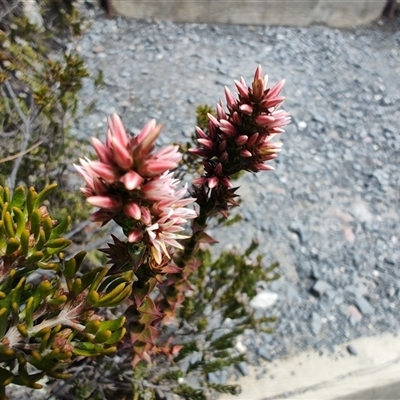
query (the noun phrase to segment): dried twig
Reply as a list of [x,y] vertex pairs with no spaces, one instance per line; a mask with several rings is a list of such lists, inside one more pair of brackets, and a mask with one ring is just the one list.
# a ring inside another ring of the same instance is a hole
[[33,150],[37,147],[41,145],[43,142],[43,140],[39,140],[38,142],[31,146],[27,149],[25,151],[21,151],[13,155],[11,155],[2,159],[0,159],[0,164],[3,163],[10,161],[11,161],[28,153]]
[[16,8],[21,2],[21,0],[17,0],[16,2],[9,7],[6,11],[1,14],[0,15],[0,21],[4,18]]

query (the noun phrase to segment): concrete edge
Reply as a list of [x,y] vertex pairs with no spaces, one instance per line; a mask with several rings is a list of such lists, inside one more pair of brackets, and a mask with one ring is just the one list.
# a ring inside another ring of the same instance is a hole
[[[222,395],[219,400],[271,400],[276,399],[309,400],[313,399],[324,400],[340,400],[373,399],[388,400],[400,398],[400,336],[387,333],[377,336],[360,338],[336,347],[334,352],[319,355],[317,351],[309,351],[287,358],[269,363],[265,362],[259,367],[250,367],[250,374],[236,381],[232,380],[229,384],[239,384],[242,388],[242,393],[238,396]],[[263,378],[257,380],[257,375],[263,370],[267,371]],[[348,351],[350,345],[353,352],[357,352],[356,356]]]
[[159,20],[166,20],[178,22],[258,25],[307,26],[315,24],[325,24],[332,27],[345,28],[367,24],[380,17],[386,4],[386,0],[378,0],[374,1],[368,0],[346,1],[318,0],[304,0],[300,1],[286,0],[181,0],[113,0],[113,7],[117,14],[127,17],[143,19],[149,18]]

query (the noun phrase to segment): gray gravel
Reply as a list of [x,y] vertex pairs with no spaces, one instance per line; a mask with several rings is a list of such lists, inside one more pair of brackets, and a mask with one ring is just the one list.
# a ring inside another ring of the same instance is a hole
[[[400,30],[377,25],[349,30],[341,30],[318,26],[302,28],[192,24],[117,19],[108,21],[92,11],[93,25],[75,47],[82,53],[94,77],[102,70],[105,86],[95,89],[92,80],[87,80],[81,96],[80,114],[85,116],[74,129],[80,139],[94,135],[105,136],[105,116],[116,111],[132,130],[142,127],[151,117],[165,125],[160,144],[187,140],[194,130],[196,105],[205,103],[213,105],[223,96],[223,85],[233,88],[233,80],[243,75],[249,84],[258,63],[269,76],[272,84],[286,77],[284,93],[287,98],[284,109],[291,112],[293,121],[282,138],[284,149],[275,163],[276,171],[247,176],[240,181],[240,193],[244,201],[240,211],[244,218],[243,223],[223,232],[221,245],[246,247],[253,237],[259,238],[266,263],[279,261],[282,278],[266,288],[279,296],[272,306],[261,312],[279,317],[273,336],[248,332],[241,338],[251,362],[258,363],[259,358],[272,360],[279,356],[309,348],[324,350],[354,337],[400,331],[400,214],[399,210],[400,196]],[[247,367],[242,364],[239,368],[243,375]]]

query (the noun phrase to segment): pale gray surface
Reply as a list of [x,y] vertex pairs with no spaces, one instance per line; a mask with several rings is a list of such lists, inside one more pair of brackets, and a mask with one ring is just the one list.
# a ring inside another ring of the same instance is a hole
[[[394,400],[400,399],[400,338],[396,335],[384,334],[374,337],[363,337],[335,347],[334,352],[325,352],[321,354],[316,351],[309,351],[301,353],[293,357],[283,358],[272,363],[263,363],[257,367],[251,367],[248,375],[230,383],[241,384],[242,392],[239,396],[221,395],[220,400],[275,400],[279,399],[302,400]],[[258,372],[267,368],[267,374],[261,379],[257,378]],[[350,345],[357,351],[356,357],[348,351]]]

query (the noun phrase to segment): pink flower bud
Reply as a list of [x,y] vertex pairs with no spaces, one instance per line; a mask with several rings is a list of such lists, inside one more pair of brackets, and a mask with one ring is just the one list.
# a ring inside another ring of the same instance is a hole
[[218,128],[220,124],[219,122],[212,114],[208,113],[207,115],[209,120],[211,124]]
[[227,86],[226,85],[224,89],[225,91],[225,95],[227,103],[227,106],[231,108],[235,105],[235,99],[233,95]]
[[200,138],[201,139],[197,139],[197,140],[204,148],[208,149],[212,149],[214,146],[212,141],[208,139],[204,139]]
[[248,115],[252,115],[253,111],[253,107],[249,104],[243,104],[239,107],[242,112]]
[[241,146],[245,144],[248,140],[248,136],[246,135],[242,135],[238,136],[235,140],[235,143],[239,146]]
[[114,113],[111,117],[108,118],[108,125],[111,131],[113,138],[113,142],[115,141],[114,140],[121,144],[123,147],[127,148],[128,145],[130,141],[130,139],[126,132],[122,122],[120,118],[117,114]]
[[151,225],[152,220],[150,210],[146,207],[140,207],[141,211],[141,220],[144,224],[148,226]]
[[208,187],[211,189],[215,188],[218,184],[218,178],[213,176],[214,177],[210,177],[207,182]]
[[107,164],[103,163],[99,161],[90,161],[88,164],[89,168],[96,174],[107,182],[112,183],[118,180],[119,176],[119,175],[115,168]]
[[120,208],[121,204],[120,200],[112,197],[110,196],[89,196],[86,201],[90,204],[97,207],[110,210],[116,210]]
[[132,170],[131,170],[121,177],[120,180],[123,183],[127,190],[133,190],[137,188],[141,185],[143,181],[143,177],[136,172]]
[[112,144],[112,151],[114,159],[114,161],[120,168],[124,170],[128,170],[131,168],[133,161],[132,155],[130,151],[128,150],[126,146],[123,146],[114,136]]
[[135,203],[128,203],[124,208],[124,213],[136,220],[140,220],[141,218],[141,211],[140,206]]
[[128,235],[128,242],[133,243],[140,241],[143,237],[143,231],[139,229],[134,229],[130,231]]
[[97,154],[100,161],[107,164],[112,164],[113,162],[113,157],[108,147],[103,144],[100,140],[94,137],[91,140],[93,146]]
[[283,80],[277,83],[274,87],[269,90],[268,95],[270,97],[275,97],[279,95],[285,83],[285,79],[283,79]]
[[248,89],[244,81],[240,82],[236,80],[234,82],[240,96],[241,96],[245,99],[248,99],[249,93],[248,94]]
[[240,152],[240,156],[244,158],[248,158],[253,156],[251,152],[250,151],[246,149],[242,149]]
[[256,117],[255,122],[259,125],[264,126],[274,122],[275,120],[276,119],[272,116],[268,115],[263,114],[265,115],[260,115]]

